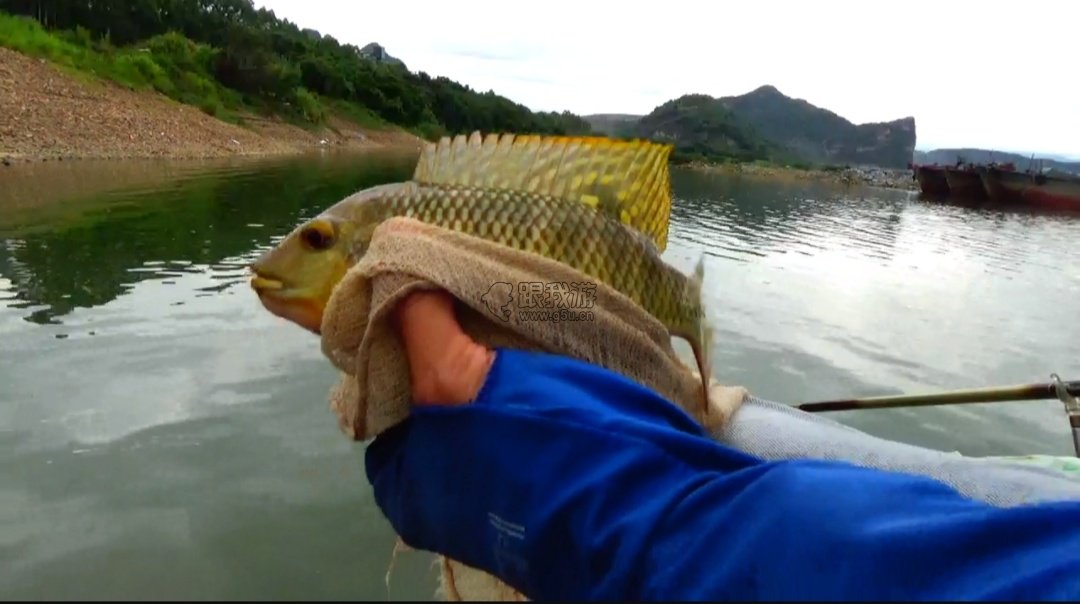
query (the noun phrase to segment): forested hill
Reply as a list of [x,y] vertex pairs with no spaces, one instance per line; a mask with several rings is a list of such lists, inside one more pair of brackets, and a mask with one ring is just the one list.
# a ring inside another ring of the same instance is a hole
[[855,124],[829,110],[813,105],[807,101],[786,96],[775,87],[766,85],[739,96],[724,97],[719,100],[746,124],[750,126],[767,139],[809,161],[831,163],[872,164],[885,167],[904,168],[911,161],[916,141],[915,119],[911,117],[880,123]]
[[390,57],[376,44],[358,48],[276,17],[272,11],[255,8],[250,0],[2,0],[0,10],[35,19],[58,37],[57,43],[18,39],[19,33],[0,32],[0,45],[47,56],[73,44],[93,56],[68,61],[72,66],[105,65],[109,68],[91,69],[120,81],[146,81],[162,93],[215,114],[240,106],[288,114],[311,121],[320,121],[329,108],[360,115],[370,114],[430,138],[446,133],[509,131],[523,133],[582,134],[591,132],[588,123],[572,113],[536,112],[491,91],[482,93],[446,78],[410,72],[403,63]]
[[705,94],[689,94],[664,103],[635,122],[623,121],[615,124],[616,131],[626,135],[671,143],[676,148],[671,158],[676,161],[749,161],[763,159],[778,161],[793,161],[784,151],[764,138],[753,128],[741,120],[720,101]]
[[615,136],[641,136],[672,142],[676,148],[675,159],[715,161],[739,161],[765,159],[782,163],[836,165],[850,163],[902,168],[911,161],[916,138],[914,118],[906,118],[888,122],[856,125],[834,113],[801,100],[788,97],[772,86],[763,86],[743,95],[717,98],[702,94],[688,94],[664,103],[645,116],[622,114],[600,114],[584,116],[595,130]]

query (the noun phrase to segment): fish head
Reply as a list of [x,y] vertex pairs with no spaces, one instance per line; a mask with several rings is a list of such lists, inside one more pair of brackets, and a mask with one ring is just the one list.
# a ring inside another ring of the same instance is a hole
[[250,284],[267,310],[276,315],[291,321],[316,334],[320,332],[323,312],[333,289],[345,274],[351,264],[343,238],[344,224],[334,216],[320,215],[298,226],[274,247],[266,252],[250,266],[253,273]]
[[311,219],[301,224],[249,266],[253,274],[250,284],[267,310],[316,334],[320,333],[323,314],[333,290],[366,249],[375,228],[383,218],[380,201],[395,188],[389,184],[356,193]]

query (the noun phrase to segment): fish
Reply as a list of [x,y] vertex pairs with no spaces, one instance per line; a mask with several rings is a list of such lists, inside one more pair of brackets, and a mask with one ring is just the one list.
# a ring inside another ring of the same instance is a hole
[[625,295],[662,323],[671,335],[689,342],[703,383],[703,402],[708,413],[710,326],[706,316],[703,297],[704,256],[688,276],[661,259],[667,244],[672,197],[668,161],[673,146],[646,140],[621,140],[602,137],[470,133],[425,144],[410,180],[374,186],[350,195],[299,225],[251,265],[251,285],[266,310],[319,335],[325,306],[335,286],[366,251],[376,227],[391,217],[405,216],[556,260],[606,284]]

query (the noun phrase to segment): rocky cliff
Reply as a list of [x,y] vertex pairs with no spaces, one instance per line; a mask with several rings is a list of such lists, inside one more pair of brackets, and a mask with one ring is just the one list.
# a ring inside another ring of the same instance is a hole
[[403,68],[408,69],[401,60],[394,57],[387,53],[384,47],[374,41],[359,49],[358,54],[362,57],[369,59],[377,63],[396,64]]

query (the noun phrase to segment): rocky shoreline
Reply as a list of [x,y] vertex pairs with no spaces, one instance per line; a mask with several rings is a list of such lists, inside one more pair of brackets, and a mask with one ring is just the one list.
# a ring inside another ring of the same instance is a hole
[[107,159],[134,158],[209,158],[276,155],[299,153],[319,148],[372,149],[382,148],[419,149],[423,140],[397,128],[367,129],[336,115],[318,128],[303,128],[275,118],[252,115],[240,116],[240,124],[229,123],[151,91],[133,91],[108,81],[98,81],[81,74],[72,74],[43,59],[34,58],[0,47],[0,167],[24,161],[60,160],[90,158]]
[[827,182],[847,186],[865,186],[912,191],[919,191],[918,183],[912,178],[911,170],[868,167],[853,167],[834,170],[808,169],[771,165],[747,163],[730,163],[726,164],[697,162],[692,162],[684,166],[690,169],[731,174],[742,174],[765,177],[792,178],[799,180],[810,180]]

